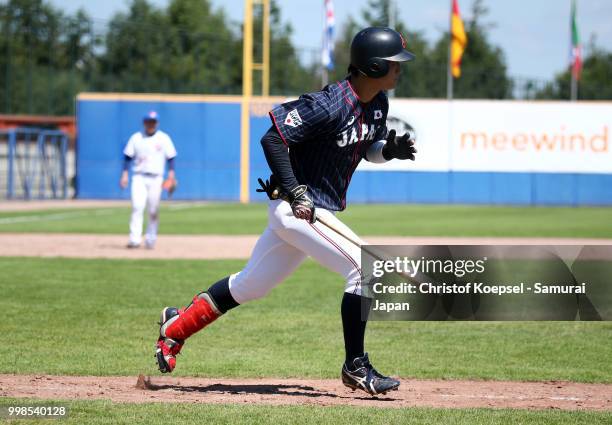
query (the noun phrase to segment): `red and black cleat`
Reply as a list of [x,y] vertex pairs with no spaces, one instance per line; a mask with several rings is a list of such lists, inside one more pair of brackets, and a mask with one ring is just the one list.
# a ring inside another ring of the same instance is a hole
[[171,373],[176,366],[176,355],[178,355],[181,349],[183,344],[177,341],[175,341],[169,338],[162,338],[160,337],[156,346],[156,357],[159,369],[163,373]]
[[173,371],[176,365],[176,357],[180,352],[184,344],[185,340],[208,325],[222,315],[210,297],[206,292],[202,292],[195,297],[190,305],[183,309],[178,309],[174,307],[165,307],[161,313],[159,338],[156,344],[156,357],[159,368],[162,373],[168,373]]
[[165,332],[168,326],[173,322],[178,319],[179,312],[177,308],[173,307],[165,307],[161,313],[160,326],[160,335],[156,344],[156,352],[155,356],[158,364],[159,370],[163,373],[168,373],[172,372],[176,365],[176,357],[179,353],[184,343],[182,340],[176,340],[165,336]]

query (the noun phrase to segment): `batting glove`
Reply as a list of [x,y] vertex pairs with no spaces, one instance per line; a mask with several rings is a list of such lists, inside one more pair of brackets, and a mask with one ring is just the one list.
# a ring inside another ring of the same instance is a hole
[[264,180],[258,177],[258,182],[261,187],[260,189],[256,189],[256,192],[263,193],[267,195],[270,200],[275,200],[280,198],[281,196],[278,184],[274,175],[271,175],[269,180]]
[[390,160],[394,158],[402,160],[409,159],[413,161],[415,160],[415,155],[417,151],[414,145],[415,141],[415,134],[412,130],[399,137],[396,137],[396,130],[391,130],[387,136],[386,143],[382,150],[383,157],[387,160]]
[[313,223],[316,221],[316,217],[314,204],[307,192],[307,185],[300,185],[292,189],[288,194],[289,202],[291,206],[294,216],[299,219],[303,219]]

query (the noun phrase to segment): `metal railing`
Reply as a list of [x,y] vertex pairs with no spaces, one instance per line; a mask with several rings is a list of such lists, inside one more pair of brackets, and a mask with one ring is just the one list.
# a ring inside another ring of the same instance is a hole
[[68,195],[67,157],[68,137],[65,133],[59,131],[33,128],[18,128],[0,131],[0,143],[3,153],[7,179],[3,189],[7,199],[66,199]]

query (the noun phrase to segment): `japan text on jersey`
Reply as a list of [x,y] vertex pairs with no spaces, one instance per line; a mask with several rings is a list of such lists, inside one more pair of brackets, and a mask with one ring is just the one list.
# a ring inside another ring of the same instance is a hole
[[299,183],[307,185],[317,207],[336,211],[343,210],[346,205],[346,193],[354,171],[371,143],[386,136],[385,124],[388,111],[388,98],[382,91],[367,104],[361,103],[349,80],[346,79],[325,87],[322,91],[303,95],[297,100],[279,105],[269,113],[282,139],[288,147],[293,171]]

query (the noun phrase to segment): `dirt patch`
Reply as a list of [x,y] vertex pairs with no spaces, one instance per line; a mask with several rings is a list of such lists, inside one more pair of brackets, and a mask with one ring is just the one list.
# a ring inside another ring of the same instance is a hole
[[246,379],[166,377],[141,378],[131,377],[52,376],[42,375],[0,375],[0,397],[76,400],[107,399],[116,402],[138,403],[155,402],[216,403],[279,405],[348,405],[386,407],[485,408],[553,409],[572,410],[612,410],[612,385],[562,382],[454,381],[403,379],[400,389],[379,397],[372,397],[359,391],[353,392],[337,380],[276,379]]
[[[63,234],[0,233],[0,256],[55,257],[90,258],[174,259],[207,259],[248,258],[259,235],[161,235],[154,250],[140,249],[126,249],[127,235]],[[421,237],[391,237],[371,236],[363,238],[373,244],[410,245],[433,245],[437,244],[456,245],[612,245],[612,240],[606,239],[529,238],[481,238]]]
[[144,248],[130,249],[126,247],[128,240],[127,235],[64,234],[0,234],[0,256],[47,257],[92,258],[163,259],[205,259],[248,258],[258,236],[243,236],[211,235],[203,236],[165,235],[159,238],[154,250]]

